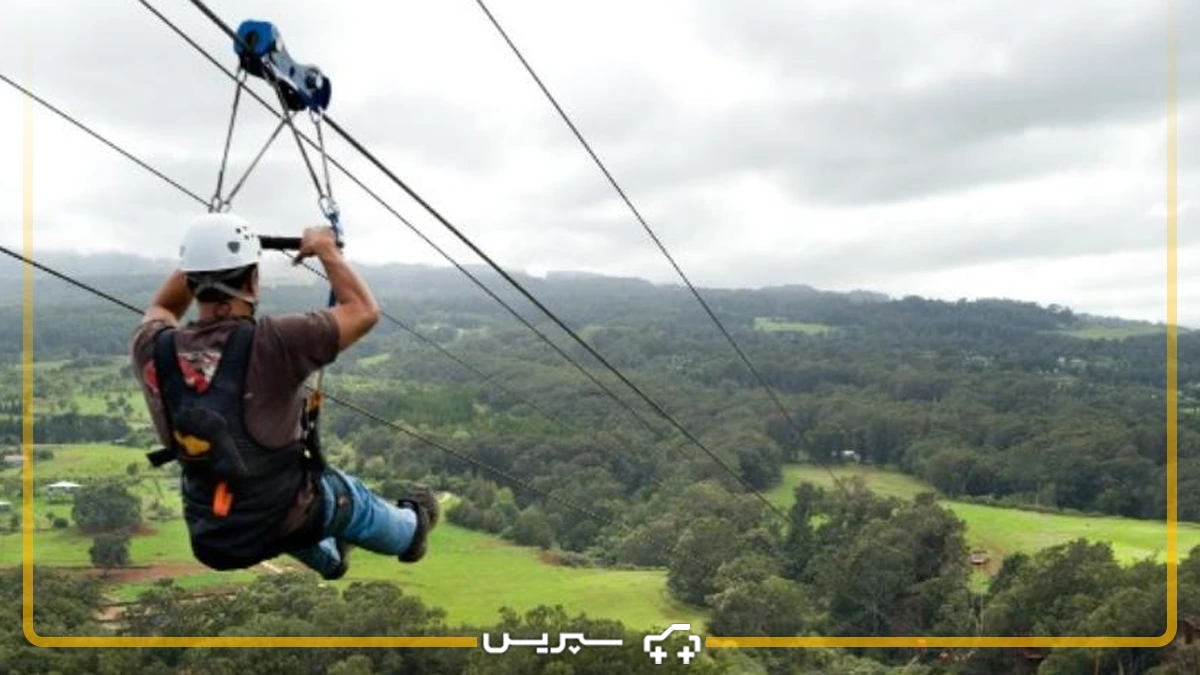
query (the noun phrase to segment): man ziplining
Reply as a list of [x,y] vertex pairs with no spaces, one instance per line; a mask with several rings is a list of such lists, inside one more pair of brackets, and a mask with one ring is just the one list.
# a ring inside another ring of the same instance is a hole
[[[379,309],[367,285],[344,259],[331,227],[309,227],[301,238],[295,264],[314,256],[322,264],[337,302],[327,309],[257,318],[261,240],[245,220],[225,212],[197,217],[183,237],[179,267],[160,288],[133,335],[131,347],[133,366],[164,449],[149,454],[154,465],[179,461],[185,518],[195,558],[216,570],[242,569],[286,552],[331,581],[346,574],[350,546],[399,557],[400,562],[415,563],[425,555],[429,533],[439,522],[439,507],[433,492],[419,487],[393,505],[374,494],[358,479],[325,464],[313,428],[306,424],[305,380],[367,334],[378,321]],[[179,323],[194,299],[198,302],[199,318],[180,327]]]

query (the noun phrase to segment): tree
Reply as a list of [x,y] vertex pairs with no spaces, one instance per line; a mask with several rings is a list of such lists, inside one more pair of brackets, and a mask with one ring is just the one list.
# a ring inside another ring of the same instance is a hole
[[383,456],[396,445],[395,434],[381,427],[372,426],[364,429],[356,434],[352,440],[352,444],[358,457],[365,461],[373,457],[379,457]]
[[712,517],[703,517],[691,524],[680,539],[671,562],[668,574],[668,587],[681,599],[692,604],[704,604],[709,595],[719,590],[717,586],[717,573],[722,564],[738,556],[741,542],[736,529],[727,521]]
[[359,654],[351,656],[332,665],[329,670],[329,675],[374,675],[374,670],[372,662],[367,656]]
[[128,535],[124,533],[107,533],[99,534],[93,538],[93,543],[89,550],[89,555],[93,566],[101,568],[111,568],[127,566],[130,562],[129,549],[130,540]]
[[808,564],[816,552],[816,536],[812,520],[819,501],[823,496],[823,491],[809,483],[803,483],[794,490],[795,499],[789,515],[790,525],[784,543],[784,563],[786,576],[792,579],[799,580],[808,578],[807,573]]
[[757,489],[766,489],[779,482],[782,472],[781,466],[782,458],[782,453],[773,443],[769,445],[765,444],[754,447],[742,447],[738,449],[737,454],[738,464],[741,476],[748,483]]
[[989,599],[984,615],[985,625],[989,633],[1002,636],[1039,635],[1101,634],[1084,625],[1085,620],[1097,610],[1122,585],[1123,574],[1109,543],[1094,543],[1080,539],[1039,551],[1008,576],[1006,588]]
[[818,624],[819,617],[813,597],[804,587],[777,576],[770,576],[760,581],[735,583],[711,598],[713,613],[709,626],[709,633],[718,636],[797,636],[804,635]]
[[664,567],[669,565],[670,561],[669,553],[680,536],[677,519],[672,515],[669,514],[638,526],[621,541],[615,553],[618,561],[630,564],[649,567]]
[[554,535],[553,526],[544,513],[537,506],[533,505],[523,510],[507,534],[515,543],[525,546],[535,546],[545,549],[550,548],[554,542]]
[[89,534],[106,533],[120,531],[131,532],[142,523],[141,500],[116,481],[108,481],[82,487],[75,493],[72,517],[82,532]]
[[[30,587],[23,585],[21,566],[0,571],[0,671],[7,673],[100,673],[96,661],[103,649],[47,649],[31,646],[24,634],[22,618],[22,593]],[[35,565],[33,571],[34,627],[39,635],[49,636],[72,635],[98,635],[101,630],[92,619],[101,605],[102,596],[99,580],[92,576],[60,571]]]
[[830,635],[904,635],[939,634],[938,630],[963,631],[967,570],[964,523],[935,502],[932,495],[925,494],[893,511],[862,512],[831,533],[835,538],[827,539],[826,526],[835,524],[838,511],[852,505],[844,495],[834,495],[828,501],[838,509],[818,533],[823,547],[810,563],[815,585],[825,594],[829,607]]

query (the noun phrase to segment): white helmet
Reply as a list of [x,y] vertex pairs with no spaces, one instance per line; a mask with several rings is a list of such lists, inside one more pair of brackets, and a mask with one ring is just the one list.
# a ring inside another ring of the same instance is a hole
[[193,220],[184,236],[180,249],[180,268],[195,284],[194,292],[198,295],[206,289],[215,289],[229,296],[238,298],[252,305],[256,304],[256,299],[226,283],[246,267],[258,264],[261,256],[261,242],[257,234],[253,232],[245,219],[228,213],[208,213]]
[[180,270],[187,274],[208,273],[238,269],[259,263],[261,255],[261,242],[245,219],[229,213],[208,213],[193,220],[184,236],[180,249]]

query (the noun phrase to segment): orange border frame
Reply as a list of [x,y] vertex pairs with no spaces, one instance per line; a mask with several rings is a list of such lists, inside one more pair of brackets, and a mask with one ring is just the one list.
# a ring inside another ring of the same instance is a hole
[[[1178,200],[1177,159],[1177,0],[1168,0],[1167,205],[1167,440],[1167,629],[1161,636],[1138,637],[707,637],[706,648],[854,647],[877,648],[913,647],[917,648],[1024,647],[1068,648],[1162,647],[1172,642],[1177,631],[1178,595],[1177,486],[1177,204]],[[23,403],[22,445],[23,449],[23,628],[26,639],[37,647],[399,647],[476,648],[480,643],[477,637],[42,637],[33,627],[33,477],[32,473],[33,417],[33,326],[32,267],[26,264],[23,277],[22,399]],[[23,254],[32,258],[32,104],[26,96],[23,119]]]

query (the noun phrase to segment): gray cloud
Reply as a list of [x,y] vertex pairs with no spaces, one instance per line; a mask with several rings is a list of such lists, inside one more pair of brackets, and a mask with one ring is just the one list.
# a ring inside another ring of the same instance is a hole
[[[1064,23],[1034,27],[1029,37],[1017,32],[1002,44],[1012,61],[1003,74],[976,72],[953,74],[918,89],[904,89],[894,83],[907,68],[943,66],[939,49],[920,45],[940,38],[928,25],[912,36],[905,29],[913,20],[889,15],[885,8],[873,13],[846,11],[831,17],[814,11],[808,3],[770,3],[772,11],[748,12],[725,3],[706,3],[712,35],[776,64],[783,78],[778,100],[735,104],[725,113],[708,118],[693,115],[671,129],[657,128],[617,161],[634,167],[625,180],[651,190],[669,182],[745,172],[771,172],[806,201],[836,204],[884,202],[1092,165],[1104,157],[1106,149],[1093,135],[1109,126],[1150,121],[1166,114],[1165,19],[1158,4],[1104,18],[1103,13],[1066,40]],[[1178,92],[1183,105],[1200,97],[1200,42],[1181,40]],[[803,77],[854,85],[846,94],[813,99],[799,80]],[[1181,12],[1180,26],[1200,21],[1195,5]],[[988,23],[972,27],[976,35],[987,35]],[[1093,10],[1079,7],[1070,22]]]
[[[28,26],[49,39],[32,41],[21,39],[11,32],[21,26],[11,23],[5,33],[18,44],[29,43],[28,60],[34,76],[30,86],[42,95],[101,128],[123,127],[137,130],[138,134],[180,139],[209,136],[219,143],[232,99],[233,85],[137,3],[128,1],[101,11],[81,11],[78,4],[59,2],[34,3],[26,8]],[[227,40],[219,39],[192,15],[158,2],[169,15],[183,19],[180,24],[227,65],[235,63]]]
[[[671,124],[683,111],[664,89],[663,84],[644,71],[629,66],[593,64],[558,82],[544,82],[591,145],[611,148],[644,143],[648,135],[652,136]],[[528,90],[529,97],[536,97],[542,113],[538,115],[551,130],[546,136],[559,147],[580,148],[578,142],[540,90],[530,80]]]
[[[236,89],[232,81],[135,0],[120,0],[89,5],[62,0],[48,0],[23,7],[25,28],[51,39],[27,40],[20,35],[22,22],[7,23],[0,31],[5,43],[0,52],[15,65],[27,60],[33,75],[28,85],[39,94],[117,141],[176,146],[204,152],[221,152]],[[307,64],[315,54],[335,55],[336,34],[321,28],[339,23],[328,18],[328,9],[316,2],[297,2],[288,4],[287,16],[279,23],[289,50],[294,43],[312,51],[293,52],[294,57]],[[229,39],[190,5],[155,0],[151,3],[229,70],[236,70],[237,62]],[[242,94],[232,152],[254,153],[274,126],[276,119],[247,94]],[[214,10],[236,28],[246,8],[212,2]],[[274,91],[263,80],[251,77],[246,84],[267,102],[278,108]],[[6,74],[24,81],[23,73],[6,66]],[[311,134],[311,127],[301,115],[301,130]],[[339,106],[336,76],[333,110]],[[266,9],[259,6],[250,9],[251,15]]]
[[503,130],[488,122],[486,111],[476,110],[448,100],[399,92],[379,93],[338,115],[338,119],[356,120],[352,128],[344,124],[359,141],[371,147],[412,154],[424,162],[469,173],[486,174],[495,171],[502,163],[503,144],[496,138]]

